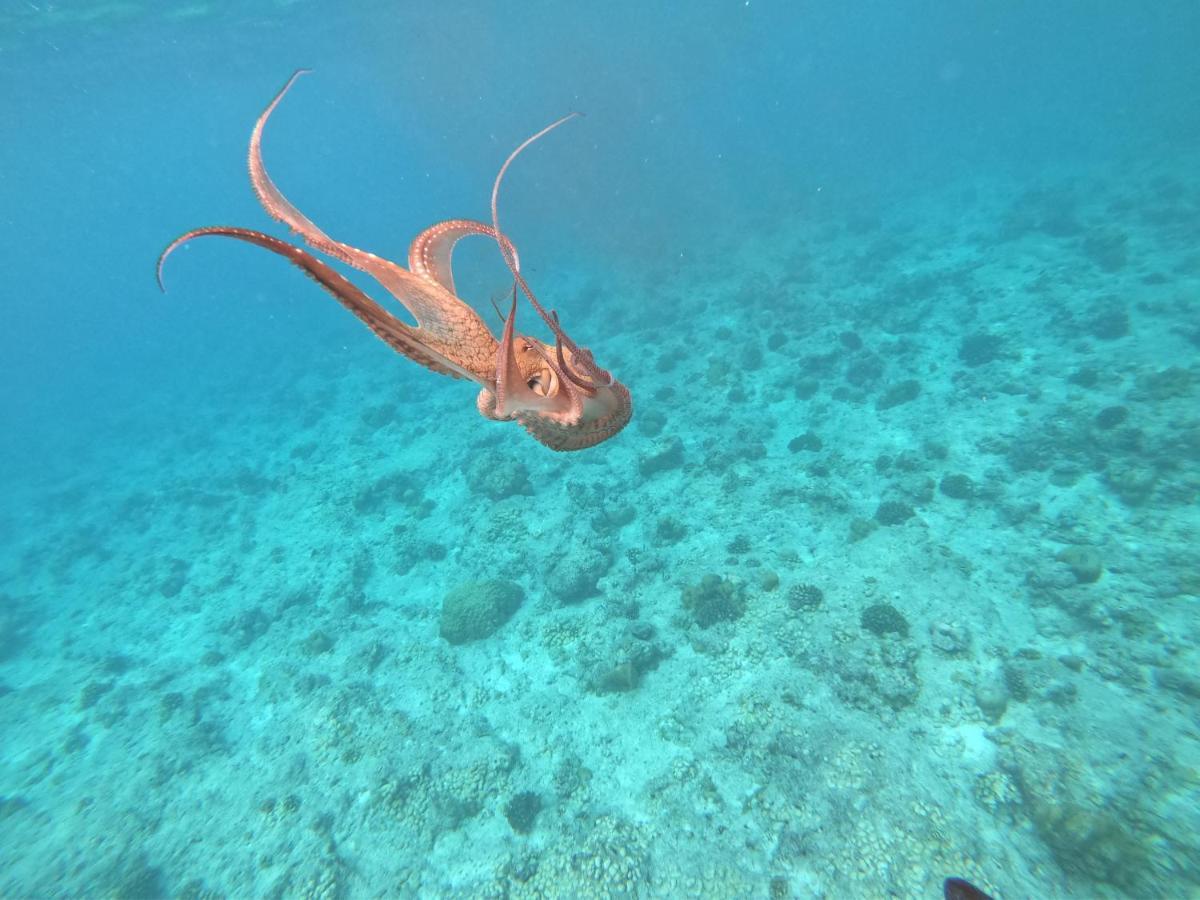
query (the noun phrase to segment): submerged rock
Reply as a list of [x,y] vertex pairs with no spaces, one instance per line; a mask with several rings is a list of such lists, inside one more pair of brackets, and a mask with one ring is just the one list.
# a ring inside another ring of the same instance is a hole
[[971,643],[970,631],[964,626],[957,623],[941,622],[936,622],[930,625],[930,642],[934,649],[948,656],[964,655],[969,651]]
[[974,694],[976,703],[980,710],[990,722],[995,723],[1001,719],[1006,711],[1010,696],[1007,682],[1002,673],[996,672],[984,677],[976,684]]

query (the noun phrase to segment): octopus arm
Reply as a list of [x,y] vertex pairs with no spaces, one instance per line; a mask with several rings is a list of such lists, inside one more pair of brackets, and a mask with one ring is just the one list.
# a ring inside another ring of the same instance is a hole
[[172,242],[160,256],[157,269],[159,284],[163,288],[162,271],[164,262],[173,251],[194,238],[209,236],[222,236],[250,243],[268,250],[286,259],[320,285],[388,345],[402,354],[436,372],[452,377],[479,380],[473,373],[459,365],[452,359],[426,344],[420,331],[395,318],[359,288],[331,267],[301,248],[258,231],[233,227],[215,226],[189,231]]
[[[295,72],[256,121],[250,141],[248,165],[252,186],[266,213],[290,228],[315,250],[371,275],[409,311],[416,320],[423,344],[470,373],[477,380],[486,376],[494,358],[496,341],[480,316],[437,279],[419,277],[391,261],[331,238],[288,201],[269,176],[262,158],[262,139],[267,121],[297,79],[309,70]],[[447,264],[449,260],[449,248],[445,248]]]

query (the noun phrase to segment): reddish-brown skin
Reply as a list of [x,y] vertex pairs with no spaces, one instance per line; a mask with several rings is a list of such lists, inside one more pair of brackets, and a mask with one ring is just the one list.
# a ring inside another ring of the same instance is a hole
[[[258,119],[251,136],[248,164],[252,186],[266,212],[301,236],[308,245],[328,257],[370,274],[417,319],[415,328],[392,315],[332,267],[300,247],[258,231],[226,226],[199,228],[177,237],[159,256],[157,271],[160,288],[164,261],[178,247],[196,237],[218,235],[252,243],[283,257],[310,276],[392,348],[441,375],[475,381],[481,387],[476,406],[487,419],[519,422],[536,440],[555,450],[576,450],[594,446],[620,432],[632,415],[630,391],[594,362],[590,351],[574,343],[561,328],[556,312],[544,310],[522,276],[516,249],[499,228],[495,201],[503,175],[515,157],[535,140],[572,116],[565,117],[523,143],[504,163],[493,187],[491,225],[469,220],[451,220],[435,224],[416,237],[409,250],[408,268],[329,238],[285,198],[268,176],[261,155],[261,138],[268,119],[303,70],[295,72]],[[499,341],[479,315],[456,295],[451,266],[454,245],[466,235],[485,235],[496,241],[514,279],[512,302]],[[554,346],[513,331],[519,288],[555,336]]]

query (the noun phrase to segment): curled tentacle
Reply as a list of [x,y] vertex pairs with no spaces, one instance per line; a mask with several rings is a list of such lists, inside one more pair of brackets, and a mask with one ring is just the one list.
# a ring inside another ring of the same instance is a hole
[[[510,154],[501,167],[494,181],[491,198],[492,225],[504,260],[514,277],[514,281],[555,336],[558,360],[564,377],[584,390],[593,390],[597,387],[610,385],[614,382],[611,374],[595,365],[592,355],[574,342],[561,327],[556,313],[545,309],[536,297],[520,272],[519,262],[511,250],[511,244],[500,229],[498,214],[498,199],[500,186],[507,171],[515,159],[534,142],[581,113],[573,112],[560,118],[525,140]],[[579,359],[586,371],[586,376],[575,373],[567,363],[562,350],[564,346],[570,351],[573,359]]]
[[496,234],[502,255],[507,265],[515,276],[519,276],[519,263],[514,254],[510,255],[510,245],[506,247],[506,242],[499,241],[499,236],[502,232],[499,226],[498,213],[498,194],[503,179],[512,162],[530,145],[553,130],[571,119],[583,115],[578,112],[572,112],[562,117],[528,138],[512,152],[502,165],[494,181],[491,197],[492,226]]
[[457,296],[457,292],[452,273],[452,261],[454,248],[463,237],[475,234],[487,236],[501,243],[505,253],[510,254],[518,270],[520,266],[519,254],[509,239],[495,230],[492,226],[471,220],[457,219],[438,223],[425,230],[412,241],[409,250],[409,270],[414,274],[438,285]]

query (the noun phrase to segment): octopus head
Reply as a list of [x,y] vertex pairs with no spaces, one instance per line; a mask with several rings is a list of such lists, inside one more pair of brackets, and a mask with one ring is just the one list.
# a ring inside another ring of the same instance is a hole
[[555,316],[556,343],[552,347],[533,337],[512,334],[508,326],[498,349],[497,376],[494,390],[483,389],[478,400],[479,410],[489,418],[519,421],[535,439],[555,450],[576,450],[596,445],[619,432],[633,415],[630,391],[596,363],[590,351],[575,344],[561,332]]

